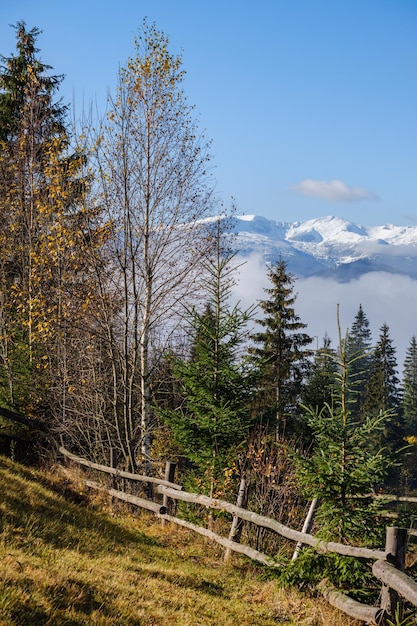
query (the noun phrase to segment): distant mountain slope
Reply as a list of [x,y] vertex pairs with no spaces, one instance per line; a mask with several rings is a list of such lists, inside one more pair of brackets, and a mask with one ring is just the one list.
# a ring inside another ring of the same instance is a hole
[[343,219],[331,216],[293,223],[275,221],[259,216],[236,216],[234,227],[234,247],[241,256],[248,256],[254,254],[262,256],[266,263],[276,261],[281,257],[287,261],[289,270],[296,276],[302,278],[313,276],[328,277],[345,283],[368,272],[385,272],[404,275],[417,279],[417,227],[388,225],[368,227],[358,225]]

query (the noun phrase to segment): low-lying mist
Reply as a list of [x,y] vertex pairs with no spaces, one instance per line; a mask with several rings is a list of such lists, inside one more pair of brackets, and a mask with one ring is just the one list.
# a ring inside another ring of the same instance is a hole
[[[405,276],[381,272],[371,272],[344,284],[328,278],[313,277],[295,280],[294,291],[297,296],[295,304],[295,312],[307,326],[306,332],[315,339],[314,348],[321,347],[326,332],[332,341],[331,346],[336,349],[338,345],[338,332],[337,313],[338,307],[342,337],[350,327],[361,304],[370,324],[373,344],[378,341],[380,327],[386,322],[390,330],[390,336],[395,347],[399,374],[402,374],[404,357],[412,336],[417,334],[417,281]],[[255,254],[246,258],[239,271],[239,281],[234,290],[234,297],[240,301],[244,309],[262,299],[267,299],[264,289],[270,286],[264,261],[260,255]]]

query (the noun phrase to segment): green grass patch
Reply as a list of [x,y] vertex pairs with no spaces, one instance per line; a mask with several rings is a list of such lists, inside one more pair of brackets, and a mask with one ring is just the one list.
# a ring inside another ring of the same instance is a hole
[[93,503],[75,480],[71,482],[51,472],[42,472],[20,465],[0,456],[0,626],[79,626],[84,625],[125,626],[278,626],[282,624],[314,625],[329,624],[346,626],[355,622],[329,609],[325,603],[278,587],[275,580],[265,581],[262,569],[243,557],[234,556],[233,566],[222,563],[222,548],[171,524],[163,527],[156,518],[146,513],[131,514],[126,508],[114,511],[103,503]]

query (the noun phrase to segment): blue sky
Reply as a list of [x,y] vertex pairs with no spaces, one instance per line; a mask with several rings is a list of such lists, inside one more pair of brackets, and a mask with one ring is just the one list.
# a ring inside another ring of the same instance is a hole
[[103,108],[108,88],[112,89],[118,69],[134,51],[133,38],[145,17],[169,36],[171,53],[182,53],[186,77],[184,89],[190,104],[194,104],[200,127],[211,141],[218,195],[228,204],[233,196],[239,213],[261,215],[277,220],[296,221],[333,214],[366,225],[390,223],[417,225],[417,0],[210,0],[118,0],[73,0],[67,3],[56,0],[16,0],[3,4],[0,15],[0,53],[6,56],[15,51],[15,34],[10,25],[23,18],[29,28],[36,26],[44,31],[38,40],[42,61],[53,66],[54,72],[66,74],[60,95],[80,114],[93,101]]

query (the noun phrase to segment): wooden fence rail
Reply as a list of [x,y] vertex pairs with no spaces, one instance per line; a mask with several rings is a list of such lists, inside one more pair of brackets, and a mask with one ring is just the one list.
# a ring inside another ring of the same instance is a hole
[[228,549],[246,556],[269,567],[282,567],[283,564],[278,562],[271,557],[255,549],[228,539],[206,528],[176,517],[171,516],[167,514],[160,514],[159,517],[165,520],[176,524],[198,533],[206,537],[215,541],[224,547]]
[[183,487],[175,483],[166,480],[128,472],[121,470],[96,463],[75,455],[70,452],[61,446],[58,451],[65,457],[83,466],[115,476],[128,479],[133,481],[137,481],[147,483],[151,483],[168,487],[178,490],[182,490]]
[[399,571],[394,565],[386,561],[376,561],[373,565],[372,570],[376,578],[385,583],[388,587],[393,589],[405,599],[415,606],[417,606],[417,583],[403,572]]
[[[374,561],[372,569],[374,576],[383,583],[381,607],[373,607],[357,602],[333,588],[324,581],[319,585],[319,590],[329,603],[351,616],[368,624],[383,626],[388,623],[389,617],[393,615],[400,596],[417,607],[417,583],[403,572],[405,559],[405,549],[407,534],[406,529],[387,528],[387,542],[384,550],[356,547],[329,541],[324,541],[306,532],[301,532],[290,528],[273,519],[253,512],[223,500],[184,491],[181,486],[169,480],[125,472],[86,460],[73,454],[61,446],[60,451],[64,457],[83,466],[112,475],[149,484],[157,485],[156,492],[164,498],[162,504],[114,489],[109,489],[94,481],[86,480],[86,485],[95,489],[105,489],[111,496],[153,512],[164,522],[171,522],[208,537],[223,546],[229,551],[235,551],[270,567],[282,567],[282,563],[255,549],[219,535],[208,529],[178,518],[167,513],[169,501],[180,501],[198,504],[211,509],[226,511],[236,518],[270,530],[300,545],[308,545],[322,553],[329,552]],[[166,475],[173,479],[172,469],[167,466]]]
[[166,507],[157,503],[112,488],[107,488],[95,481],[85,480],[85,485],[90,488],[103,491],[105,490],[110,496],[147,510],[151,511],[159,515],[165,514],[167,510]]
[[350,616],[369,624],[375,624],[379,626],[383,626],[385,623],[388,615],[386,610],[381,607],[375,607],[363,604],[349,597],[336,589],[326,581],[322,581],[318,586],[318,589],[329,604]]
[[385,551],[350,546],[334,542],[327,542],[323,540],[306,533],[292,529],[268,517],[260,515],[237,506],[226,501],[220,500],[203,495],[179,491],[175,491],[160,484],[157,489],[159,493],[164,494],[173,499],[193,503],[198,503],[213,509],[226,511],[244,520],[265,528],[267,528],[288,539],[313,547],[319,552],[323,553],[328,552],[334,552],[343,555],[367,559],[377,560],[384,559],[386,555]]

